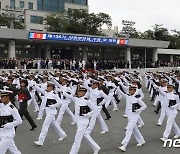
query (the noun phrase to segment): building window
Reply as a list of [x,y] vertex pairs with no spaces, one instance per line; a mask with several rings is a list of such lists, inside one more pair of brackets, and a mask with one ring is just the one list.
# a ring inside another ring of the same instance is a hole
[[54,12],[58,12],[58,5],[59,1],[58,3],[59,0],[51,0],[51,11]]
[[51,9],[51,1],[49,0],[44,0],[43,6],[43,10],[46,11],[50,11]]
[[32,23],[39,24],[43,24],[43,17],[39,16],[31,16],[30,19],[31,24]]
[[87,3],[87,0],[66,0],[66,2],[80,4],[87,5],[88,1]]
[[43,10],[43,0],[37,0],[37,10]]
[[24,1],[20,1],[19,4],[19,8],[23,9],[24,7]]
[[81,0],[81,4],[86,5],[87,5],[87,0]]
[[28,5],[28,9],[33,10],[33,3],[29,2]]
[[62,12],[64,11],[65,1],[66,0],[60,0],[59,3],[59,11]]
[[10,0],[10,8],[15,8],[15,0]]
[[73,2],[74,0],[66,0],[66,2],[74,3]]

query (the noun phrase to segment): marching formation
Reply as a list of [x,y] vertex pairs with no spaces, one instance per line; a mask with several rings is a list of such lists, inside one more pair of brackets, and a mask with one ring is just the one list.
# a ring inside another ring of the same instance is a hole
[[[89,72],[72,71],[38,72],[33,73],[27,70],[22,72],[22,70],[14,72],[3,72],[0,78],[1,99],[0,106],[0,154],[5,154],[7,150],[14,154],[21,154],[14,142],[15,133],[18,129],[19,125],[23,122],[23,116],[27,119],[30,125],[30,131],[32,131],[38,127],[39,127],[32,118],[27,108],[33,103],[34,110],[37,114],[36,120],[43,120],[43,124],[39,136],[34,143],[38,146],[43,146],[51,124],[55,130],[60,141],[63,141],[68,135],[62,127],[62,122],[65,111],[71,119],[71,125],[76,125],[77,129],[74,142],[69,153],[72,154],[78,154],[81,144],[81,142],[85,140],[91,147],[94,154],[100,153],[101,148],[95,140],[90,136],[96,124],[96,119],[100,126],[102,135],[111,130],[106,123],[106,120],[111,120],[110,108],[114,112],[116,112],[121,104],[121,99],[124,99],[126,103],[126,107],[124,113],[124,117],[128,119],[126,128],[125,136],[119,149],[125,152],[132,135],[133,134],[137,142],[137,146],[141,146],[146,143],[144,138],[139,129],[145,125],[141,114],[147,107],[146,102],[143,101],[144,95],[142,89],[142,78],[138,71],[131,72],[125,71],[121,72],[111,71],[100,71],[91,73]],[[157,119],[157,125],[161,126],[167,116],[166,127],[161,139],[163,142],[167,140],[170,134],[172,128],[175,134],[174,138],[180,138],[180,129],[176,123],[175,119],[180,109],[180,76],[179,72],[171,72],[155,72],[157,73],[149,72],[145,73],[145,85],[149,92],[151,99],[156,107],[155,113],[158,114],[161,109],[161,111],[159,119]],[[72,111],[69,107],[70,103],[75,107]],[[102,110],[107,118],[103,119],[102,114]]]

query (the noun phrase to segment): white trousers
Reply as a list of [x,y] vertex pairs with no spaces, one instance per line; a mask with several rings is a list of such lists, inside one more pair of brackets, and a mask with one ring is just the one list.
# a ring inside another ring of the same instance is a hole
[[127,147],[128,144],[130,140],[132,133],[134,134],[135,138],[139,144],[139,142],[142,142],[144,141],[144,139],[138,128],[136,124],[138,119],[140,118],[134,118],[136,119],[131,118],[133,119],[128,119],[128,123],[126,132],[125,137],[122,142],[123,146]]
[[138,122],[139,124],[144,125],[144,122],[140,116],[139,115]]
[[11,154],[21,154],[21,153],[17,148],[14,142],[14,139],[9,137],[5,137],[7,138],[4,137],[2,138],[0,138],[0,154],[5,154],[7,150],[9,150]]
[[[44,113],[44,109],[42,108],[45,108],[41,105],[43,104],[41,103],[38,115],[38,118],[42,119]],[[42,102],[44,101],[45,97],[43,96],[41,96]]]
[[33,105],[36,111],[39,111],[39,108],[36,100],[34,96],[33,98],[31,95],[31,98],[28,102],[28,107],[32,102],[33,104]]
[[75,118],[73,113],[72,112],[69,108],[68,105],[70,104],[66,103],[63,103],[60,109],[59,114],[56,120],[59,126],[60,124],[61,126],[62,119],[65,112],[66,111],[70,116],[72,120],[72,122],[75,122]]
[[90,120],[89,125],[87,129],[87,132],[90,134],[92,131],[95,125],[96,121],[96,118],[100,124],[102,131],[108,131],[108,128],[104,120],[101,115],[100,110],[99,108],[92,116]]
[[84,120],[77,123],[77,127],[78,127],[75,138],[73,145],[71,149],[70,154],[78,154],[79,149],[81,144],[82,139],[86,139],[85,140],[91,147],[94,151],[99,150],[100,148],[98,144],[93,140],[87,131],[87,126],[89,121],[87,118],[87,121],[84,121]]
[[44,121],[40,135],[38,141],[40,141],[42,143],[44,142],[48,132],[49,126],[52,125],[57,133],[59,137],[65,136],[66,134],[58,124],[55,119],[55,115],[47,115]]
[[157,106],[159,101],[158,95],[155,99],[154,103],[152,104],[155,106]]
[[177,114],[167,114],[167,122],[165,130],[163,136],[163,138],[168,138],[171,132],[172,127],[173,129],[173,130],[176,135],[180,135],[180,130],[178,126],[175,121],[176,115]]
[[162,124],[165,118],[165,111],[163,107],[161,109],[161,113],[159,118],[158,123]]
[[115,101],[115,99],[113,95],[114,95],[114,92],[110,92],[108,95],[108,98],[106,104],[105,102],[105,106],[107,109],[110,103],[111,102],[113,106],[114,109],[117,109],[117,105]]

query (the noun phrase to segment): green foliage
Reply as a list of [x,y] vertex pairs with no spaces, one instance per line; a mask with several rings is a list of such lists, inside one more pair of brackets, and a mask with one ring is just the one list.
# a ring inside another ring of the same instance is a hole
[[9,23],[10,19],[9,21],[9,16],[5,14],[0,14],[0,26],[5,26],[9,27],[10,25],[10,21]]
[[11,24],[13,24],[10,22],[13,22],[14,28],[17,29],[25,29],[25,27],[21,21],[14,19],[16,18],[11,17],[7,14],[0,14],[0,26],[5,26],[9,28],[11,28]]
[[148,30],[142,33],[140,38],[145,39],[160,40],[166,41],[170,41],[170,43],[169,48],[176,49],[180,49],[180,32],[179,32],[176,30],[171,31],[175,33],[174,34],[170,34],[167,28],[164,28],[162,24],[160,25],[156,24],[153,26],[153,30]]
[[107,25],[108,28],[111,28],[112,24],[112,20],[110,16],[104,13],[95,14],[93,13],[88,13],[88,11],[86,10],[80,9],[82,10],[73,9],[69,9],[64,12],[65,13],[59,14],[51,14],[47,16],[44,20],[46,23],[46,27],[47,31],[56,32],[75,33],[79,34],[98,35],[102,35],[102,34],[100,30],[103,25]]

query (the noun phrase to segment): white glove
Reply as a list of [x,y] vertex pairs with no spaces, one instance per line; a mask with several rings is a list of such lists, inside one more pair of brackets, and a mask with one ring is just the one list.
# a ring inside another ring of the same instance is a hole
[[90,115],[88,114],[83,114],[83,117],[88,118],[90,118]]
[[141,109],[134,110],[137,112],[135,113],[141,113]]
[[49,108],[53,109],[57,107],[54,105],[50,105],[47,107],[51,107]]
[[121,79],[118,83],[120,86],[122,83]]
[[169,108],[173,109],[177,109],[177,105],[174,105]]
[[7,123],[2,127],[8,129],[10,128],[13,128],[15,126],[11,123]]
[[99,103],[98,106],[102,106],[102,103]]
[[20,103],[24,102],[22,101],[24,100],[19,100]]
[[9,89],[9,87],[5,86],[4,87],[3,86],[4,90]]
[[160,87],[155,84],[153,84],[153,85],[155,89],[160,89],[158,88]]
[[102,105],[99,104],[97,107],[98,109],[102,109]]

